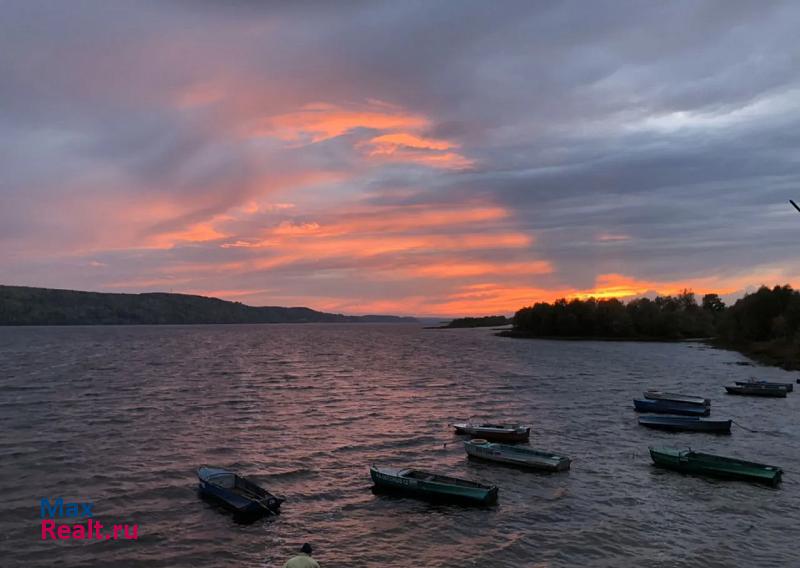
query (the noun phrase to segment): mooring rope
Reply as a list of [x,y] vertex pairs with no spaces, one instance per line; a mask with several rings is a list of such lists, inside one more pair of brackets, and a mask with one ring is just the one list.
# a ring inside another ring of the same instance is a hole
[[747,431],[755,433],[759,433],[759,431],[748,428],[740,424],[734,420],[731,420],[733,424],[734,424]]

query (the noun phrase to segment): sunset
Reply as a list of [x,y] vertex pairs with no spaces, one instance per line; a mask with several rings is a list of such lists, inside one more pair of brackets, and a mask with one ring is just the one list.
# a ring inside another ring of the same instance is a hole
[[437,1],[0,0],[0,391],[1,531],[8,549],[2,566],[137,566],[181,568],[457,567],[800,566],[787,532],[800,522],[798,395],[800,354],[800,3],[787,1]]
[[797,12],[792,4],[727,6],[724,10],[678,3],[655,6],[614,4],[592,11],[578,4],[522,5],[504,12],[480,3],[465,11],[448,4],[273,5],[208,3],[201,9],[188,3],[74,3],[59,6],[13,1],[4,5],[0,142],[3,146],[0,274],[6,284],[114,292],[169,291],[213,296],[254,305],[301,305],[336,312],[450,316],[513,312],[523,304],[567,295],[632,296],[691,288],[740,295],[759,286],[796,282],[800,265],[785,253],[796,240],[798,219],[787,200],[799,196],[795,154],[800,113],[795,34]]

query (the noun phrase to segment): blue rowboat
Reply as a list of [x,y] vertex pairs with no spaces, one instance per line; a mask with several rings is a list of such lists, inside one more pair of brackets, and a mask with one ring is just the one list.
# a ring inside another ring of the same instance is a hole
[[710,411],[709,407],[696,405],[663,400],[647,400],[633,399],[635,409],[640,412],[694,416],[707,416]]
[[284,499],[275,496],[251,481],[227,469],[204,466],[197,470],[200,494],[214,499],[239,515],[248,516],[277,515],[280,511],[280,506]]
[[673,431],[687,431],[726,434],[730,434],[732,420],[719,420],[695,417],[691,416],[643,416],[638,419],[639,424],[646,427],[657,429]]
[[498,490],[497,486],[489,486],[473,481],[441,475],[416,469],[399,469],[374,466],[370,467],[371,477],[377,490],[386,490],[424,499],[434,500],[453,501],[476,505],[489,505],[497,502]]
[[782,386],[781,387],[753,384],[749,384],[747,385],[726,385],[725,388],[728,394],[750,396],[773,397],[786,398],[788,390]]
[[535,449],[523,446],[491,443],[484,439],[474,439],[464,442],[465,452],[471,457],[527,468],[553,472],[568,470],[571,462],[569,458],[555,453]]
[[794,385],[790,383],[769,382],[765,380],[751,379],[747,381],[736,381],[735,384],[739,386],[761,386],[775,388],[785,388],[789,392],[793,392]]

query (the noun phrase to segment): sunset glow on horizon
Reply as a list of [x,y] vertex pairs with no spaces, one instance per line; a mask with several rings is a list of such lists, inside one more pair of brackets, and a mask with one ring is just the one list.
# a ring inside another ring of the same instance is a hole
[[[526,5],[501,13],[479,3],[463,13],[453,4],[398,3],[327,7],[218,5],[203,12],[188,2],[53,5],[9,4],[0,35],[0,148],[0,284],[117,292],[167,291],[214,296],[253,305],[303,306],[340,313],[439,316],[511,314],[523,306],[564,297],[626,298],[691,290],[737,296],[762,284],[799,284],[800,257],[791,253],[800,235],[800,217],[786,203],[800,194],[795,146],[800,132],[800,74],[788,71],[800,55],[787,5],[735,10],[712,19],[693,5],[627,6],[639,15],[635,33],[613,14],[599,17],[580,4]],[[740,26],[756,12],[770,26]],[[560,41],[542,40],[555,25],[562,25]],[[663,38],[657,51],[643,49],[654,33]],[[706,17],[704,26],[686,28],[684,21]]]

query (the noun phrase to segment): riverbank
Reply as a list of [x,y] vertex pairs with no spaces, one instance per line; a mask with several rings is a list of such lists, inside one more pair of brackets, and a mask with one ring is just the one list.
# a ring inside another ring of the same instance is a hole
[[736,351],[764,365],[776,366],[788,371],[800,370],[800,343],[788,341],[769,341],[745,343],[734,343],[715,338],[706,341],[706,343],[717,348]]
[[514,330],[507,330],[494,334],[497,336],[524,339],[536,339],[574,341],[613,341],[636,342],[660,342],[664,343],[683,342],[701,342],[717,348],[738,352],[764,365],[779,367],[787,371],[800,370],[800,343],[783,341],[773,341],[742,343],[729,342],[718,338],[691,338],[673,339],[658,337],[620,337],[598,336],[537,336]]
[[710,340],[712,338],[669,338],[645,336],[628,337],[610,336],[546,336],[529,334],[512,329],[510,330],[505,330],[495,334],[497,336],[524,339],[565,340],[563,341],[613,341],[636,342],[664,342],[668,343],[683,342],[698,342]]

